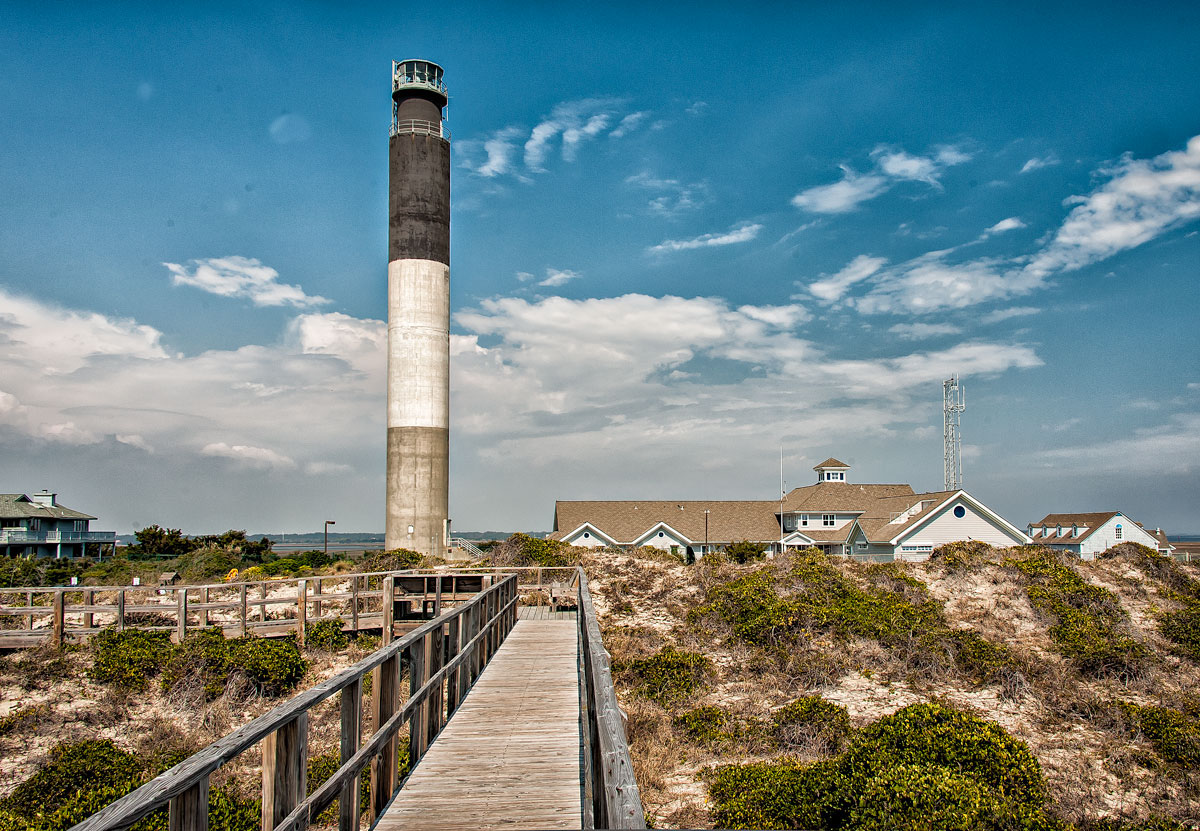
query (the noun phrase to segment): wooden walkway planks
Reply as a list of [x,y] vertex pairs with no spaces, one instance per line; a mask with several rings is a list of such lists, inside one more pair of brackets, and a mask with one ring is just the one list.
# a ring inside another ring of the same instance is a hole
[[495,656],[377,824],[377,831],[408,829],[577,829],[581,827],[581,741],[579,732],[578,635],[574,612],[561,612],[571,619],[519,619]]
[[577,612],[573,610],[554,610],[549,606],[518,606],[518,620],[569,620],[573,621],[577,619]]

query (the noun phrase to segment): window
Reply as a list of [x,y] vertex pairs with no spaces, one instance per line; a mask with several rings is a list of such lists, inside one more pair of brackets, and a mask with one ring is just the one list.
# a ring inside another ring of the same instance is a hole
[[867,548],[867,542],[863,541],[858,541],[856,546],[860,549],[864,549]]
[[844,481],[844,471],[825,471],[825,481]]
[[659,538],[663,538],[665,536],[664,532],[661,531],[657,533]]
[[809,523],[809,516],[806,514],[801,514],[800,519],[800,527],[807,527]]
[[75,520],[74,523],[74,531],[79,532],[86,532],[87,521],[81,520]]
[[1118,524],[1115,528],[1115,540],[1123,540],[1123,530],[1122,525]]
[[966,512],[965,507],[961,505],[957,505],[953,510],[953,513],[956,518],[963,518]]
[[824,514],[822,517],[823,526],[830,527],[835,526],[835,515],[829,514]]
[[590,538],[590,534],[589,532],[585,532],[583,535],[584,538]]
[[901,547],[903,552],[932,552],[932,545],[905,545]]
[[40,518],[30,518],[28,526],[28,530],[33,531],[39,531],[41,527],[41,522]]

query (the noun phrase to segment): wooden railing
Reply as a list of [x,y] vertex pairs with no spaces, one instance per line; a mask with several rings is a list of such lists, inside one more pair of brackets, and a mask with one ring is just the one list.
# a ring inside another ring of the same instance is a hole
[[[384,645],[373,654],[219,740],[74,827],[71,831],[103,831],[123,829],[160,808],[168,807],[170,831],[203,831],[207,828],[209,779],[218,768],[261,742],[262,750],[262,828],[266,831],[303,830],[336,799],[339,804],[339,831],[357,831],[359,824],[359,781],[368,769],[372,784],[368,818],[372,824],[402,785],[398,778],[397,757],[401,730],[407,725],[410,764],[415,766],[515,624],[518,591],[516,575],[509,575],[484,588],[469,600],[393,642],[387,624],[389,604],[385,604]],[[340,769],[306,798],[308,710],[336,694],[340,694],[341,714]],[[361,741],[363,679],[372,671],[372,707],[376,730],[365,742]],[[409,695],[402,703],[400,693],[403,674],[408,675]]]
[[[44,587],[0,589],[0,618],[23,617],[22,629],[0,627],[0,649],[34,646],[48,640],[54,645],[84,641],[106,628],[140,628],[171,632],[174,640],[181,641],[190,630],[218,625],[231,635],[255,634],[265,636],[294,634],[303,646],[307,623],[323,618],[342,617],[346,631],[381,628],[385,578],[391,575],[401,608],[401,619],[425,619],[439,615],[443,605],[480,590],[483,578],[517,573],[520,592],[543,592],[558,585],[573,586],[574,567],[464,568],[436,572],[412,570],[316,576],[275,580],[192,585]],[[154,615],[167,619],[148,623],[138,616]]]
[[595,609],[582,568],[578,568],[576,578],[578,585],[578,621],[580,640],[580,670],[583,754],[583,828],[645,829],[645,818],[631,761],[622,712],[618,704],[612,679],[609,655],[604,647]]

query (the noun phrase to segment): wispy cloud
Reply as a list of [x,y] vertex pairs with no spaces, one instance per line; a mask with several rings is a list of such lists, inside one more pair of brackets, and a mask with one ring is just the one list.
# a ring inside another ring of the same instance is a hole
[[487,139],[483,141],[483,149],[486,155],[486,162],[472,169],[482,177],[489,178],[504,174],[510,171],[516,151],[517,140],[524,132],[518,127],[510,126],[497,131]]
[[984,315],[981,319],[983,323],[995,323],[1019,317],[1030,316],[1040,313],[1042,309],[1030,306],[1020,306],[994,310]]
[[547,268],[547,277],[536,285],[543,287],[558,287],[578,278],[582,275],[579,272],[568,269],[563,269]]
[[703,183],[684,183],[674,179],[659,178],[646,170],[626,178],[625,183],[656,194],[646,203],[651,211],[666,216],[672,216],[701,207],[710,201],[708,187]]
[[827,303],[835,302],[845,296],[851,286],[868,278],[877,272],[886,262],[885,258],[859,255],[845,267],[833,275],[822,278],[807,286],[808,291],[816,298]]
[[955,325],[946,323],[931,324],[919,323],[902,323],[891,326],[888,331],[904,340],[922,340],[937,337],[961,334],[961,328]]
[[640,124],[650,115],[650,111],[638,111],[626,115],[622,118],[616,127],[609,133],[609,138],[616,139],[622,138],[637,129]]
[[268,133],[273,141],[278,144],[290,144],[304,141],[311,137],[311,128],[306,119],[299,115],[292,113],[285,113],[272,121],[268,129]]
[[[1044,287],[1053,276],[1089,266],[1147,242],[1200,217],[1200,135],[1191,139],[1184,150],[1165,153],[1151,159],[1135,159],[1128,155],[1099,172],[1109,180],[1087,195],[1071,197],[1066,203],[1075,205],[1048,242],[1032,255],[960,259],[965,246],[929,252],[904,262],[888,266],[878,258],[856,257],[841,273],[812,283],[809,292],[827,302],[840,300],[864,313],[927,313],[1023,296]],[[981,238],[1025,226],[1018,217],[1009,217],[986,230]],[[848,297],[848,287],[864,281],[870,288],[860,296]],[[1024,313],[1008,310],[997,314],[1012,317]],[[860,272],[868,262],[873,267],[868,275]]]
[[1051,154],[1043,157],[1033,157],[1026,161],[1020,170],[1021,175],[1027,173],[1040,169],[1056,165],[1060,163],[1059,159],[1055,155]]
[[332,302],[325,297],[307,295],[299,286],[279,283],[279,272],[256,259],[234,255],[225,257],[191,260],[188,266],[175,263],[162,263],[173,274],[173,284],[194,287],[220,296],[250,299],[254,305],[262,307],[277,306],[305,307],[325,304]]
[[762,224],[751,224],[747,223],[736,227],[727,232],[721,233],[711,233],[685,240],[668,240],[647,249],[649,253],[662,253],[701,248],[722,246],[741,243],[753,240],[757,237],[762,228]]
[[876,170],[869,174],[859,174],[847,165],[840,165],[843,175],[842,181],[806,189],[793,197],[792,204],[804,210],[816,213],[844,213],[854,210],[861,204],[877,197],[887,191],[898,181],[919,181],[941,190],[940,176],[947,167],[967,162],[971,156],[955,146],[939,146],[928,155],[922,156],[911,154],[903,150],[881,144],[872,151],[871,156]]
[[849,212],[855,209],[863,202],[873,199],[883,193],[888,188],[888,181],[885,177],[877,175],[859,175],[848,166],[840,165],[843,175],[842,180],[833,184],[817,186],[804,190],[792,198],[792,205],[811,212],[832,214]]
[[561,137],[561,150],[563,159],[569,162],[575,159],[580,145],[603,131],[611,121],[618,103],[617,99],[593,98],[560,103],[553,108],[551,114],[534,127],[524,146],[524,162],[529,171],[540,172],[545,170],[544,164],[554,142]]
[[983,231],[982,237],[985,238],[1009,231],[1027,227],[1026,223],[1018,217],[1009,217],[998,222]]
[[270,469],[290,469],[296,466],[295,461],[269,448],[244,445],[229,445],[224,442],[216,442],[204,446],[201,451],[201,455],[225,458],[250,467]]

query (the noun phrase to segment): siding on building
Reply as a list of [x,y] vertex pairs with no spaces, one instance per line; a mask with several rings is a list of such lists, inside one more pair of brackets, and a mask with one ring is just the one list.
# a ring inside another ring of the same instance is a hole
[[[929,546],[934,547],[951,542],[967,540],[979,540],[1002,548],[1025,542],[1003,526],[986,516],[960,497],[950,502],[914,533],[898,541],[901,554],[918,552],[903,552],[903,546]],[[954,516],[953,509],[959,504],[965,509],[965,515],[961,518]]]

